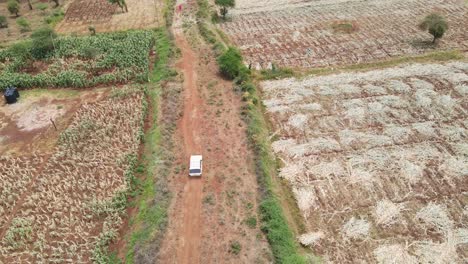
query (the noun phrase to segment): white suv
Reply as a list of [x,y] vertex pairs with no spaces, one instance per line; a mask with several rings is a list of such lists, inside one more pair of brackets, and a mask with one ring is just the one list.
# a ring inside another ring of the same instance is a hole
[[190,158],[189,176],[201,176],[202,174],[202,166],[203,160],[202,155],[192,155]]

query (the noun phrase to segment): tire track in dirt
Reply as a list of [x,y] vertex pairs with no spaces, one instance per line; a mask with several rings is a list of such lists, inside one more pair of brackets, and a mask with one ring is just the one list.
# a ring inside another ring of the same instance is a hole
[[[195,55],[186,39],[182,30],[175,28],[174,31],[176,45],[181,49],[181,61],[175,66],[184,74],[184,89],[185,93],[184,100],[184,108],[183,115],[179,123],[179,127],[182,133],[184,145],[184,151],[187,162],[191,154],[202,154],[198,136],[201,135],[200,126],[202,120],[200,120],[203,115],[200,106],[200,98],[197,87],[197,78],[195,66],[198,60]],[[201,178],[192,178],[187,175],[182,176],[188,178],[185,183],[182,200],[183,206],[183,226],[178,227],[183,230],[181,237],[181,244],[177,250],[177,263],[199,263],[200,259],[201,227],[201,208],[203,192],[203,182]],[[181,18],[176,16],[176,20]]]

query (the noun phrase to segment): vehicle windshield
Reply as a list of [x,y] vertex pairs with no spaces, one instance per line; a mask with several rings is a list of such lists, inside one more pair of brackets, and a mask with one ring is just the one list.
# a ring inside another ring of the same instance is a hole
[[190,172],[190,174],[200,173],[202,171],[199,169],[192,169],[188,172]]

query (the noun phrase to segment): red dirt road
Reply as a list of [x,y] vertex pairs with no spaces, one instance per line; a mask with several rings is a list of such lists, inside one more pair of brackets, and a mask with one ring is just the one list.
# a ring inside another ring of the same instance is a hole
[[[180,58],[176,68],[183,78],[183,114],[178,123],[176,133],[174,133],[176,158],[169,180],[169,188],[174,195],[168,213],[168,225],[155,263],[173,264],[222,263],[271,263],[271,256],[268,244],[258,225],[249,227],[244,221],[249,218],[258,219],[257,210],[258,189],[252,154],[248,147],[245,124],[240,118],[242,103],[239,95],[234,90],[231,82],[219,76],[215,58],[210,46],[201,41],[196,24],[192,23],[197,8],[194,1],[181,1],[176,4],[183,4],[183,11],[177,13],[174,18],[173,29],[176,44],[180,51]],[[189,178],[188,173],[188,163],[190,154],[202,154],[204,158],[204,169],[202,178]],[[234,242],[241,246],[241,252],[234,253],[230,250]]]
[[[201,134],[200,127],[202,115],[200,106],[200,99],[197,88],[197,76],[195,71],[195,67],[197,60],[191,48],[187,42],[182,32],[176,30],[175,35],[176,44],[181,50],[181,60],[177,67],[184,75],[184,90],[185,92],[183,116],[180,121],[179,126],[183,134],[185,153],[188,162],[190,154],[201,154],[201,147],[196,136]],[[200,178],[189,178],[185,185],[182,199],[184,208],[189,210],[184,211],[183,232],[181,239],[181,244],[177,252],[178,263],[198,263],[200,260],[200,252],[199,248],[201,239],[201,210],[203,182]]]

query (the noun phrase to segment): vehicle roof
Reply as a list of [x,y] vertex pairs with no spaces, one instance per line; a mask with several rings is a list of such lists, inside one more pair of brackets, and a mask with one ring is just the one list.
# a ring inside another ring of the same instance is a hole
[[202,155],[191,155],[190,160],[198,160],[196,161],[202,160]]
[[193,168],[200,168],[200,162],[203,158],[202,159],[202,155],[192,155],[190,158],[190,166],[191,170]]

